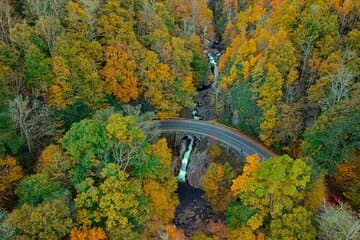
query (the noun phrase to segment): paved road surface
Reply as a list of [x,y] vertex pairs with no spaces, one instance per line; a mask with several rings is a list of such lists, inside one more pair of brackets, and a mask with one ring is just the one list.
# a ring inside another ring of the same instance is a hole
[[231,147],[235,150],[244,154],[247,155],[258,153],[260,157],[268,159],[269,158],[276,155],[264,146],[245,135],[239,132],[222,125],[204,121],[187,120],[177,119],[170,119],[158,121],[161,132],[183,132],[197,134],[213,138]]

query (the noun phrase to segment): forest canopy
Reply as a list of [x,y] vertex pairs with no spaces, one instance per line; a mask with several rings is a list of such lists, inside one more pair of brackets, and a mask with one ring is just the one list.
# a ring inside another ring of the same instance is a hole
[[[179,205],[176,155],[180,147],[167,135],[161,135],[156,125],[149,129],[144,124],[159,119],[199,117],[232,127],[261,143],[277,154],[269,159],[262,159],[257,155],[228,157],[233,152],[220,148],[215,140],[193,146],[206,148],[207,161],[199,183],[204,199],[216,218],[207,230],[194,232],[191,239],[205,240],[236,239],[357,239],[360,232],[359,208],[360,200],[360,1],[353,0],[49,0],[0,0],[0,239],[154,239],[171,240],[188,239],[188,234],[173,223]],[[201,117],[197,111],[201,107],[205,109]]]

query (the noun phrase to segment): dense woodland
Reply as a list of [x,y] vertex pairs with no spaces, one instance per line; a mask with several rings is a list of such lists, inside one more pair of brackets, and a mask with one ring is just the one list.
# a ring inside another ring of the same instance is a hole
[[0,0],[0,239],[79,239],[148,239],[177,240],[186,239],[185,234],[173,224],[175,210],[178,205],[177,180],[172,170],[172,153],[165,138],[160,138],[156,129],[144,129],[143,123],[152,119],[178,117],[184,108],[192,108],[197,91],[208,78],[212,78],[208,57],[205,53],[213,41],[221,41],[225,47],[218,65],[219,75],[218,84],[214,85],[213,102],[218,121],[250,135],[262,142],[279,155],[266,161],[255,155],[248,156],[239,170],[223,159],[222,149],[214,145],[210,150],[211,163],[202,179],[204,197],[222,221],[215,223],[208,232],[197,232],[190,238],[197,240],[313,239],[358,240],[360,233],[360,23],[360,2],[355,0],[82,0]]

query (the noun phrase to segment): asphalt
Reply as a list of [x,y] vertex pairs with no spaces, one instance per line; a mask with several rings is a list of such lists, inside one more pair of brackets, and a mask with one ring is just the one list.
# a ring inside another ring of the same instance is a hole
[[162,132],[183,132],[197,134],[209,137],[217,140],[229,146],[235,150],[245,155],[249,155],[257,153],[261,158],[267,159],[276,155],[260,143],[252,139],[248,136],[234,129],[232,129],[220,124],[216,124],[209,122],[203,121],[175,119],[169,119],[165,120],[158,121],[158,126]]

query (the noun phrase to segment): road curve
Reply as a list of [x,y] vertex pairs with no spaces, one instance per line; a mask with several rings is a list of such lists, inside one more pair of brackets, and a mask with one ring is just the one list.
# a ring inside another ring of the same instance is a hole
[[167,119],[165,120],[160,120],[156,121],[159,127],[161,132],[183,132],[197,134],[213,138],[231,147],[236,151],[241,152],[245,155],[250,155],[256,153],[262,158],[268,159],[269,158],[276,155],[268,149],[259,143],[244,134],[220,124],[215,124],[210,122],[180,119]]

